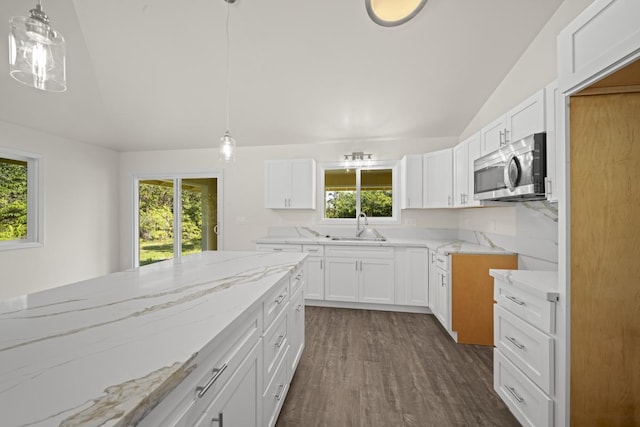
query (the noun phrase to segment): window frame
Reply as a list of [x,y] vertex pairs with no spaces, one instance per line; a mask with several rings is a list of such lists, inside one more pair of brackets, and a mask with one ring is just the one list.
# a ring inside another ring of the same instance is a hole
[[325,170],[342,170],[347,169],[344,162],[330,162],[318,164],[318,177],[317,206],[320,206],[318,222],[321,224],[356,224],[358,215],[360,214],[361,202],[360,188],[361,184],[361,170],[369,170],[392,169],[392,191],[393,197],[392,212],[392,216],[387,218],[371,217],[366,218],[370,224],[401,224],[399,172],[398,167],[398,161],[392,160],[388,161],[373,161],[370,166],[356,167],[356,187],[356,218],[325,218]]
[[41,154],[34,153],[5,148],[0,148],[0,158],[3,158],[27,162],[27,239],[0,241],[0,251],[32,248],[36,247],[40,247],[44,245],[44,206],[43,159]]
[[174,248],[173,258],[171,260],[179,261],[183,256],[181,252],[182,240],[182,232],[181,215],[176,215],[175,212],[182,212],[182,202],[181,197],[176,197],[175,190],[182,188],[182,179],[214,178],[217,179],[217,220],[218,251],[224,250],[224,225],[223,192],[223,172],[211,172],[209,173],[172,173],[134,174],[132,180],[133,208],[131,217],[132,221],[132,252],[133,268],[140,268],[139,216],[139,189],[140,181],[151,180],[172,180],[174,184],[173,188],[174,190],[173,205],[174,213],[173,218],[174,240],[173,244]]

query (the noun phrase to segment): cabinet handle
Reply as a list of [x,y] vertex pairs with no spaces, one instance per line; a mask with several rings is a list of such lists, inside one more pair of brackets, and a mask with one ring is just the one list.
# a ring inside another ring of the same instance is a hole
[[303,276],[301,272],[300,274],[297,275],[294,280],[300,281],[301,280]]
[[499,133],[499,145],[501,148],[504,144],[503,140],[505,135],[504,136],[504,131],[501,130]]
[[505,135],[504,141],[504,145],[507,145],[509,142],[509,130],[505,129],[504,132],[504,137]]
[[285,295],[279,295],[275,301],[274,302],[278,305],[282,303],[285,298]]
[[320,264],[320,268],[322,271],[323,267],[323,259],[321,259]]
[[463,205],[464,203],[464,193],[460,193],[460,204]]
[[551,187],[552,183],[550,179],[546,177],[545,177],[544,181],[545,185],[545,196],[547,199],[551,198],[552,190],[551,192]]
[[278,341],[274,344],[275,347],[280,348],[284,342],[286,337],[286,335],[281,335],[278,337]]
[[451,206],[452,204],[452,196],[448,196],[448,206]]
[[515,338],[509,336],[505,336],[505,338],[518,348],[522,350],[523,348],[524,350],[525,346],[517,341]]
[[303,306],[301,305],[303,304],[299,304],[296,308],[296,311],[299,312],[300,312]]
[[522,306],[525,305],[525,302],[521,301],[514,297],[509,295],[505,295],[505,299],[506,298],[510,300],[518,305]]
[[275,399],[278,401],[280,401],[282,397],[283,392],[285,388],[285,386],[284,384],[280,384],[278,390],[278,391],[275,396]]
[[283,251],[283,248],[273,248],[271,249],[275,252]]
[[355,270],[358,271],[358,261],[356,261],[355,264]]
[[445,280],[445,276],[443,275],[441,275],[441,286],[445,286],[446,284]]
[[219,427],[223,427],[223,412],[219,412],[218,417],[219,418],[212,418],[211,422],[218,422],[218,425]]
[[407,201],[407,207],[410,207],[411,205],[410,200],[411,200],[408,196]]
[[227,363],[225,363],[219,368],[213,368],[213,376],[204,386],[200,386],[196,387],[197,395],[198,398],[202,398],[215,382],[221,375],[227,367]]
[[431,263],[435,263],[435,252],[432,252],[431,255]]
[[505,385],[506,390],[510,392],[518,402],[518,403],[522,403],[524,402],[524,398],[523,398],[518,394],[514,388],[508,385]]

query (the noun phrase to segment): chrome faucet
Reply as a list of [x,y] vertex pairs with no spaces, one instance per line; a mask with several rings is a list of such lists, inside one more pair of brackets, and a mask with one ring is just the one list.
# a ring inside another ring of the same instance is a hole
[[366,214],[363,212],[362,212],[358,215],[357,220],[357,224],[356,237],[360,237],[363,233],[365,230],[365,228],[360,229],[360,219],[363,218],[364,218],[364,224],[367,225],[368,225],[368,220]]

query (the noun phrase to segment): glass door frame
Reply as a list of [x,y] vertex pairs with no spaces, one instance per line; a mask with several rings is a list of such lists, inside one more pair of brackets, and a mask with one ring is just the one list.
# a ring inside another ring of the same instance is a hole
[[140,267],[139,211],[139,189],[140,181],[151,180],[172,180],[174,189],[173,206],[173,227],[174,231],[173,252],[173,260],[179,261],[182,256],[182,236],[181,229],[182,201],[180,196],[182,188],[182,179],[204,179],[209,178],[217,180],[217,250],[220,251],[224,249],[223,205],[223,171],[203,173],[173,173],[133,174],[133,199],[132,226],[132,259],[134,268]]

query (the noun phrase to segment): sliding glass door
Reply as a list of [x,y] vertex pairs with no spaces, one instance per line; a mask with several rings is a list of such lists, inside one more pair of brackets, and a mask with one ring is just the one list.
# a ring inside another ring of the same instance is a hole
[[218,250],[218,199],[219,177],[177,177],[153,178],[137,179],[136,222],[137,229],[136,256],[135,266],[144,265],[208,250]]

